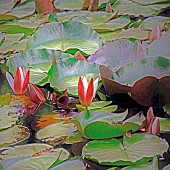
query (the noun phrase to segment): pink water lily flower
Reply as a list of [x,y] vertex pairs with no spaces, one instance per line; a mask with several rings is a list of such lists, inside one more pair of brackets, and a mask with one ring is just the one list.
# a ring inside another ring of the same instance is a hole
[[26,71],[26,68],[25,70],[24,66],[20,67],[17,67],[14,78],[7,72],[6,73],[6,77],[9,84],[12,89],[16,95],[21,95],[25,93],[26,93],[26,90],[27,92],[30,76],[30,70]]
[[86,77],[85,76],[81,76],[79,79],[78,86],[78,92],[79,100],[82,106],[86,107],[90,105],[95,95],[98,85],[98,79],[100,78],[96,78],[94,81],[93,77],[88,84]]

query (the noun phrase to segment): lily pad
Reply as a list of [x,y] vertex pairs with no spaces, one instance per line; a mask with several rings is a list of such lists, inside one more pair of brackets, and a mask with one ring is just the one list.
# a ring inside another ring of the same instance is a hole
[[[56,57],[57,62],[61,59],[63,58],[72,57],[72,55],[60,52],[59,51],[49,50],[44,49],[40,50],[34,49],[35,50],[30,50],[17,54],[13,57],[9,58],[9,59],[7,62],[7,66],[9,67],[9,71],[14,75],[15,73],[16,67],[23,66],[25,66],[25,68],[29,68],[31,73],[30,75],[30,79],[31,83],[42,85],[43,85],[48,82],[48,76],[47,74],[52,64],[52,55],[55,55]],[[47,79],[45,79],[46,77]]]
[[0,147],[4,147],[18,143],[25,140],[29,138],[30,136],[29,130],[24,126],[18,125],[16,125],[12,127],[2,131],[0,131]]
[[157,56],[166,57],[169,59],[170,59],[170,50],[169,46],[170,42],[170,36],[163,36],[159,38],[153,42],[147,47],[146,51],[148,56],[151,57]]
[[2,152],[0,158],[4,160],[12,158],[23,157],[30,157],[34,155],[32,154],[36,154],[44,150],[51,149],[53,148],[53,146],[41,143],[34,143],[34,144],[18,145],[19,146],[10,147],[6,150]]
[[82,159],[80,158],[74,158],[67,160],[60,164],[59,164],[56,166],[50,169],[51,170],[69,170],[67,169],[72,170],[85,170],[86,168]]
[[170,164],[166,166],[161,170],[169,170],[170,168]]
[[169,133],[170,131],[170,118],[159,118],[160,122],[160,132],[163,133]]
[[69,157],[69,152],[62,148],[58,148],[60,149],[55,149],[54,152],[47,154],[43,154],[39,156],[36,156],[23,159],[20,160],[15,162],[10,166],[7,165],[6,170],[15,170],[19,169],[30,170],[35,169],[33,170],[45,169],[49,169],[54,163],[56,164],[60,163],[65,160]]
[[139,129],[142,123],[145,119],[143,115],[139,114],[136,115],[130,118],[123,122],[123,121],[126,117],[128,113],[127,111],[122,113],[110,113],[100,112],[88,111],[84,111],[82,112],[81,112],[73,118],[73,122],[77,127],[80,132],[86,137],[92,139],[104,139],[121,136],[123,135],[130,130],[135,131]]
[[11,126],[16,124],[16,121],[18,121],[18,117],[19,115],[17,113],[17,109],[13,107],[8,106],[10,105],[5,105],[4,107],[0,108],[0,130],[1,130],[11,127]]
[[119,30],[112,32],[107,32],[99,33],[102,38],[105,42],[111,41],[119,39],[123,39],[124,37],[124,39],[133,38],[139,40],[144,40],[148,38],[148,33],[140,28],[141,27],[136,27],[138,28],[132,28]]
[[[71,20],[76,21],[77,21],[81,22],[86,25],[90,27],[98,32],[114,31],[114,30],[122,28],[126,26],[130,23],[130,19],[128,15],[123,16],[115,18],[116,19],[111,19],[111,13],[101,12],[91,12],[87,13],[83,16],[75,17]],[[112,16],[113,18],[113,13]]]
[[155,156],[151,162],[144,162],[140,164],[126,167],[121,169],[122,170],[158,170],[158,160],[156,156]]
[[[118,165],[116,166],[129,165],[133,164],[138,161],[139,161],[144,158],[150,158],[157,155],[161,155],[168,150],[168,144],[165,140],[153,135],[142,133],[139,134],[135,133],[137,134],[132,134],[131,138],[124,136],[123,141],[123,143],[116,139],[106,140],[96,140],[88,142],[84,147],[82,153],[83,157],[99,162],[100,164],[111,165]],[[148,151],[148,148],[152,148],[153,149]]]
[[153,16],[155,17],[150,17],[144,20],[142,24],[141,25],[143,29],[146,29],[151,30],[157,25],[159,25],[161,29],[164,29],[167,23],[168,25],[170,22],[170,18],[169,17],[159,16]]
[[68,91],[68,92],[74,95],[77,95],[78,93],[78,89],[77,91],[78,86],[78,82],[79,76],[81,76],[86,75],[87,79],[94,78],[99,75],[99,68],[97,64],[93,63],[89,63],[86,61],[85,60],[81,61],[75,58],[67,58],[67,59],[59,61],[58,63],[54,63],[51,68],[48,74],[50,79],[50,82],[51,86],[56,88],[60,91],[64,91],[66,88]]
[[54,145],[59,144],[64,142],[65,143],[68,137],[71,136],[74,131],[76,131],[76,129],[74,125],[75,124],[70,123],[58,122],[59,123],[55,123],[45,127],[46,128],[41,129],[36,133],[36,137],[39,139],[43,140],[49,143]]
[[135,62],[143,58],[144,56],[144,51],[142,48],[141,44],[137,41],[134,43],[133,43],[128,40],[122,39],[109,43],[108,43],[104,46],[98,49],[95,53],[90,56],[89,55],[88,61],[90,62],[94,62],[98,64],[107,66],[108,67],[112,70],[115,71],[124,65],[133,62]]
[[15,5],[17,2],[18,1],[11,0],[5,1],[7,0],[1,0],[0,3],[0,10],[1,8],[0,14],[3,14],[10,11]]
[[93,30],[85,25],[79,22],[74,21],[71,21],[62,23],[53,22],[45,25],[35,32],[31,38],[27,45],[28,49],[34,49],[32,48],[40,49],[44,49],[42,48],[57,50],[65,51],[69,49],[78,49],[86,53],[87,54],[91,54],[95,52],[102,44],[102,40],[98,34]]

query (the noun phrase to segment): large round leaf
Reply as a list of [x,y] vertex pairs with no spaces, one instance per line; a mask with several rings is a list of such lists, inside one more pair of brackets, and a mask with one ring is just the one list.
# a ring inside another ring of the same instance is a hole
[[0,131],[0,147],[3,147],[18,143],[29,138],[30,136],[29,130],[24,126],[18,125],[16,125],[12,127],[2,131]]
[[9,67],[9,71],[14,75],[15,73],[16,67],[23,66],[25,66],[25,68],[29,68],[31,72],[30,76],[30,80],[31,82],[36,84],[43,85],[48,81],[48,79],[45,81],[42,80],[49,76],[47,74],[52,64],[52,55],[55,55],[56,57],[57,62],[61,59],[63,58],[72,57],[72,55],[64,53],[58,51],[42,49],[38,50],[39,49],[33,49],[35,50],[30,50],[17,54],[13,57],[9,58],[9,59],[7,62],[7,66]]
[[11,127],[11,126],[16,124],[16,120],[17,122],[18,120],[19,113],[17,116],[17,109],[13,107],[8,106],[10,105],[5,105],[4,107],[0,108],[0,130],[4,130],[3,129]]
[[86,137],[92,139],[103,139],[121,136],[123,135],[130,130],[135,131],[139,129],[141,125],[144,120],[145,119],[143,115],[138,114],[130,118],[123,122],[122,121],[124,120],[128,113],[127,111],[123,113],[113,113],[97,112],[87,111],[83,111],[73,118],[73,122],[77,127],[80,132]]
[[71,123],[57,122],[59,123],[55,123],[45,127],[46,128],[41,129],[36,133],[36,137],[39,139],[44,140],[47,142],[52,143],[54,145],[59,144],[67,141],[66,140],[66,139],[73,134],[74,130],[75,132],[76,130],[75,126]]
[[74,21],[70,21],[68,22],[61,23],[53,22],[45,25],[35,32],[31,39],[30,40],[27,45],[28,49],[32,49],[34,48],[38,49],[42,49],[44,48],[58,50],[65,51],[69,49],[78,49],[88,54],[91,54],[95,52],[102,44],[102,40],[98,34],[93,30],[89,28],[85,25],[79,22]]
[[15,162],[10,166],[6,165],[7,167],[4,168],[7,170],[19,170],[17,169],[24,170],[42,170],[49,169],[54,163],[57,164],[65,160],[69,157],[69,155],[68,151],[62,148],[58,148],[60,149],[54,149],[52,153],[45,154],[39,155],[41,156],[36,156],[23,159],[19,160]]
[[81,76],[86,75],[86,76],[88,79],[93,77],[94,78],[99,75],[99,70],[98,65],[97,65],[94,63],[89,63],[84,60],[84,61],[77,60],[76,58],[69,58],[62,61],[62,60],[57,63],[54,63],[51,68],[48,74],[50,78],[50,82],[51,86],[56,88],[60,91],[64,91],[65,89],[69,90],[67,91],[72,94],[77,95],[78,91],[78,82],[79,76]]
[[53,146],[45,144],[39,143],[35,143],[33,144],[20,145],[12,147],[11,147],[1,153],[2,155],[1,154],[1,159],[5,160],[7,159],[21,157],[28,157],[32,156],[32,155],[40,152],[47,149],[52,148],[53,148]]
[[123,143],[116,139],[106,140],[96,140],[89,142],[84,146],[83,150],[82,155],[87,158],[98,162],[101,164],[111,165],[129,165],[135,163],[135,162],[140,160],[143,158],[149,158],[157,155],[161,155],[168,150],[168,144],[165,140],[149,134],[145,134],[139,133],[141,134],[133,134],[131,138],[124,136],[123,141]]
[[133,43],[128,40],[122,39],[123,40],[119,40],[109,43],[102,47],[93,54],[88,59],[89,62],[93,62],[97,63],[101,65],[104,65],[110,68],[114,71],[121,67],[122,66],[128,63],[137,61],[144,57],[144,52],[140,43],[137,41],[134,43]]

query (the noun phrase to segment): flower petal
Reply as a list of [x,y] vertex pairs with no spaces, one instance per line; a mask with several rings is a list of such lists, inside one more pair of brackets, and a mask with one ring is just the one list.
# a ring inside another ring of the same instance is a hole
[[30,71],[29,69],[26,73],[24,80],[22,84],[21,92],[22,94],[26,93],[26,92],[28,88],[29,81],[30,77]]
[[16,72],[14,78],[14,93],[17,94],[21,94],[20,90],[22,85],[21,78],[21,73],[19,68],[17,66]]
[[9,84],[13,91],[14,91],[14,80],[10,73],[6,72],[6,77]]
[[46,100],[43,93],[42,92],[38,87],[31,83],[27,86],[29,87],[30,99],[34,102],[39,103],[47,101]]
[[98,86],[99,77],[97,77],[94,81],[94,90],[93,99],[95,96],[95,94],[97,90]]
[[84,104],[85,101],[86,92],[85,94],[85,92],[83,80],[82,79],[84,78],[80,77],[79,76],[78,87],[78,92],[79,100],[82,106],[84,106],[85,102]]
[[146,130],[149,131],[151,130],[151,125],[153,121],[153,120],[155,117],[153,112],[153,108],[151,106],[148,110],[146,120]]
[[155,135],[158,135],[160,132],[160,122],[158,117],[156,117],[152,123],[152,132],[151,133]]
[[159,25],[156,25],[152,30],[149,37],[149,43],[151,43],[155,40],[161,37],[162,36],[161,29]]
[[86,95],[85,106],[89,106],[91,103],[93,99],[94,93],[94,82],[93,78],[92,78],[89,83]]

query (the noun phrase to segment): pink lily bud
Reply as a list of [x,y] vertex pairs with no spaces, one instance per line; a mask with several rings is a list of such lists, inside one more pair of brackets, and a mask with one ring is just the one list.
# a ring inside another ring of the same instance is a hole
[[82,106],[86,107],[90,105],[95,95],[98,85],[98,79],[100,78],[96,78],[94,81],[93,78],[90,80],[89,85],[85,76],[81,76],[79,79],[78,86],[78,94],[80,102]]
[[149,43],[151,43],[155,40],[161,37],[162,35],[161,29],[159,25],[156,25],[152,30],[149,37]]
[[20,95],[26,93],[26,90],[27,92],[30,76],[30,70],[26,71],[24,67],[24,66],[20,67],[17,67],[14,78],[7,72],[6,73],[6,77],[9,84],[16,95]]
[[154,108],[150,107],[147,113],[146,124],[146,130],[150,133],[156,135],[158,135],[160,132],[160,122],[158,117],[154,116],[153,109]]
[[42,92],[37,86],[31,83],[28,85],[29,87],[30,98],[33,102],[38,103],[44,103],[46,100],[43,93]]

